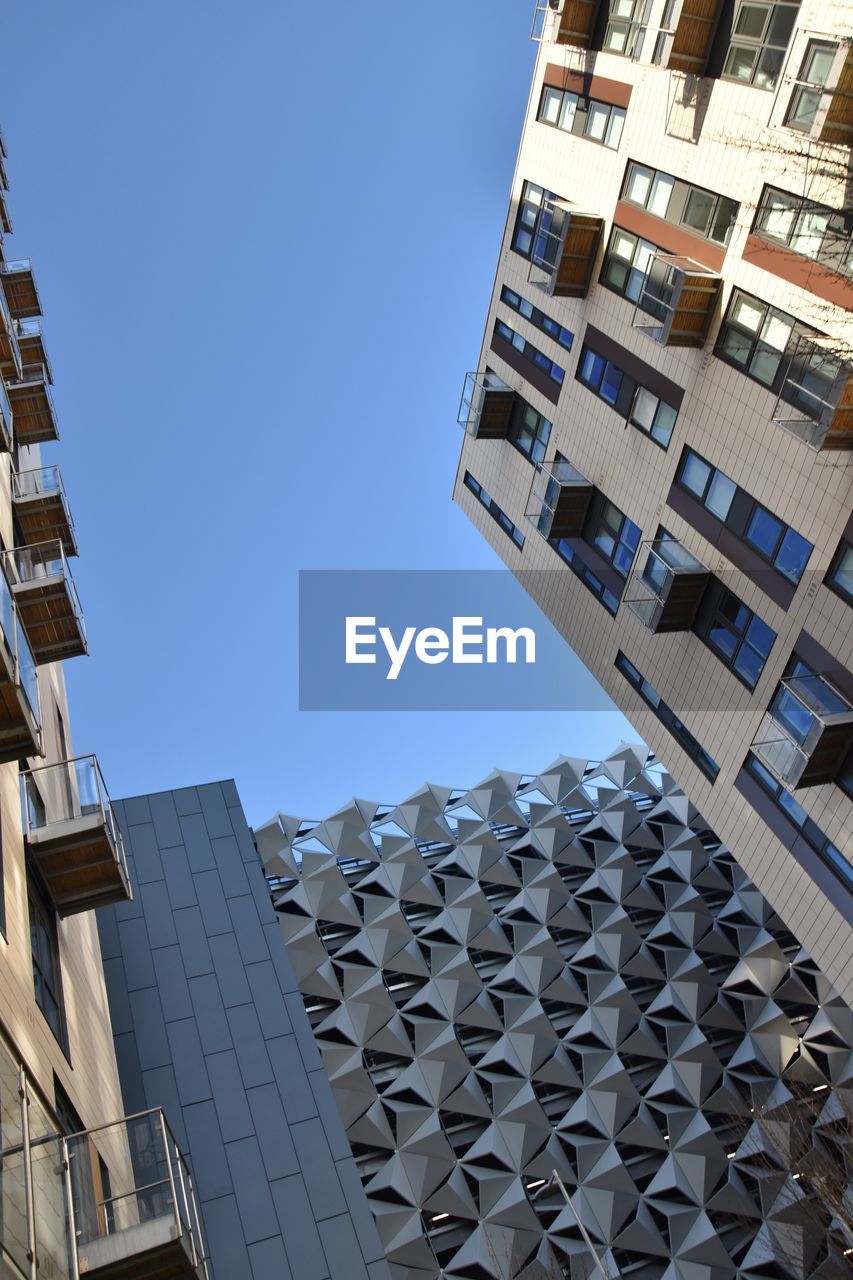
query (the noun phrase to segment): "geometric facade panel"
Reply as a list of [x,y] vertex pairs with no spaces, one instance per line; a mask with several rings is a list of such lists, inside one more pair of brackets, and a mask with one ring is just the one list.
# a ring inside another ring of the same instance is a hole
[[255,833],[285,943],[395,1280],[620,1276],[641,1280],[758,1280],[850,1277],[853,1203],[850,1128],[853,1106],[853,1014],[672,780],[642,747],[624,746],[600,763],[562,757],[536,777],[496,771],[468,792],[427,785],[396,808],[356,801],[318,824],[281,816]]

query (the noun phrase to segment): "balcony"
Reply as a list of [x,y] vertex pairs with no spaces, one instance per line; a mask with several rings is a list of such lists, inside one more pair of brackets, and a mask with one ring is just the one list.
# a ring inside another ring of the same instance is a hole
[[2,378],[0,378],[0,452],[10,453],[13,448],[13,419],[10,401]]
[[0,287],[0,372],[5,378],[14,377],[20,377],[22,369],[21,356],[18,343],[16,325],[9,308],[4,291]]
[[848,146],[853,145],[853,46],[849,40],[839,43],[836,37],[818,35],[808,41],[798,74],[794,79],[784,118],[786,127],[821,142]]
[[11,234],[13,230],[5,195],[5,191],[0,183],[0,226],[3,234]]
[[687,258],[676,255],[656,253],[650,259],[635,310],[633,326],[641,329],[656,342],[667,346],[702,347],[719,297],[722,281],[716,273]]
[[4,567],[34,659],[37,665],[85,655],[88,651],[84,619],[75,587],[61,541],[55,539],[30,546],[18,547],[4,553]]
[[32,756],[43,755],[36,667],[18,612],[18,608],[4,576],[0,574],[0,678],[0,762],[18,761]]
[[25,543],[29,546],[54,540],[60,541],[66,556],[76,556],[78,552],[75,529],[58,467],[56,465],[12,473],[12,496],[14,513]]
[[710,52],[720,7],[720,0],[683,0],[674,32],[667,65],[671,69],[699,76],[704,72]]
[[11,313],[17,319],[41,315],[41,305],[30,259],[0,262],[0,281]]
[[52,384],[53,380],[51,367],[43,335],[42,320],[37,317],[15,320],[15,327],[22,366],[29,368],[43,366],[48,380]]
[[28,852],[39,871],[59,916],[66,916],[113,903],[129,900],[132,896],[121,835],[115,820],[97,760],[94,756],[83,756],[24,772],[21,776],[22,803]]
[[786,355],[788,363],[772,417],[775,422],[818,451],[853,450],[853,365],[839,352],[839,344],[823,336],[798,334],[795,329]]
[[506,439],[517,394],[493,372],[485,370],[466,373],[457,421],[475,439]]
[[[198,1208],[189,1170],[161,1109],[153,1110],[67,1138],[74,1226],[79,1274],[106,1280],[206,1280],[207,1275]],[[102,1169],[108,1169],[106,1185]]]
[[561,460],[543,466],[534,476],[530,496],[525,514],[538,531],[545,539],[574,537],[580,537],[594,489],[592,483],[567,461]]
[[660,633],[691,630],[705,591],[713,575],[704,564],[685,549],[679,540],[674,538],[662,538],[642,543],[637,562],[638,566],[632,574],[625,595],[625,603],[651,632]]
[[571,45],[584,49],[590,49],[599,8],[599,0],[550,0],[549,6],[555,15],[553,33],[551,37],[554,43]]
[[58,439],[58,430],[55,411],[50,391],[48,374],[43,367],[25,369],[21,378],[7,380],[7,389],[13,412],[15,436],[19,445],[34,445]]
[[603,231],[603,219],[595,214],[581,212],[559,197],[546,198],[542,200],[536,219],[528,278],[535,285],[550,295],[560,297],[585,297],[589,289]]
[[787,789],[829,783],[834,780],[853,744],[853,705],[825,676],[818,674],[788,676],[782,679],[769,709],[752,744],[752,752],[777,780]]

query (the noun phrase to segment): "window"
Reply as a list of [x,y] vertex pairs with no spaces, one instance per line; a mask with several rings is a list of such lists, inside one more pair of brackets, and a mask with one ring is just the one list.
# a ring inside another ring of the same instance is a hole
[[776,805],[802,834],[804,838],[836,877],[844,884],[848,891],[853,892],[853,868],[838,848],[823,832],[794,798],[769,772],[751,752],[746,759],[745,769],[774,801]]
[[764,190],[753,227],[753,233],[763,239],[783,245],[794,252],[824,265],[834,271],[853,276],[853,216],[767,185]]
[[766,387],[777,390],[781,380],[783,359],[796,322],[793,317],[740,290],[735,289],[718,338],[715,354]]
[[780,574],[794,585],[799,582],[814,546],[756,501],[728,477],[690,449],[685,448],[675,482],[699,501],[714,516],[744,542],[750,546]]
[[664,449],[668,447],[677,417],[677,409],[640,384],[636,379],[625,373],[609,360],[586,345],[582,350],[576,374],[576,379],[618,412],[622,417]]
[[543,200],[556,198],[555,194],[529,182],[524,182],[519,208],[512,240],[512,249],[529,260],[532,256],[534,247],[534,234],[537,220]]
[[828,82],[838,48],[837,44],[816,40],[810,40],[793,90],[785,120],[786,127],[808,133],[812,129]]
[[729,590],[720,585],[703,602],[694,630],[723,663],[751,690],[755,688],[776,638],[776,633]]
[[549,543],[575,575],[611,614],[615,616],[618,610],[619,599],[614,592],[607,588],[601,580],[585,563],[581,557],[571,546],[566,538],[551,538]]
[[28,883],[29,916],[35,999],[57,1040],[64,1046],[65,1036],[58,943],[55,914],[45,901],[32,880]]
[[502,320],[498,319],[495,324],[494,332],[507,341],[528,361],[547,375],[557,386],[561,388],[565,375],[565,370],[540,351]]
[[584,530],[584,540],[594,546],[605,559],[609,561],[622,579],[627,579],[641,536],[641,530],[612,503],[601,495],[595,496]]
[[719,767],[707,751],[703,749],[695,738],[663,700],[661,696],[641,674],[637,668],[619,650],[615,663],[616,667],[635,689],[700,770],[713,785],[719,772]]
[[488,493],[470,473],[466,470],[463,483],[474,495],[520,550],[524,544],[524,536]]
[[845,539],[842,539],[824,580],[827,586],[849,604],[853,604],[853,544]]
[[739,210],[738,202],[664,173],[631,161],[628,166],[621,196],[623,200],[636,205],[676,226],[683,226],[698,236],[720,245],[727,245]]
[[770,90],[775,88],[782,69],[785,53],[796,20],[799,4],[772,0],[739,0],[736,4],[729,50],[722,72],[723,77]]
[[535,465],[544,460],[551,429],[552,423],[520,397],[517,396],[512,412],[507,439]]
[[568,350],[572,348],[574,337],[573,333],[548,316],[537,307],[506,286],[502,286],[501,301],[526,319],[532,324]]
[[610,0],[609,15],[602,47],[604,51],[632,57],[639,57],[642,47],[644,31],[642,24],[645,20],[648,7],[648,0]]
[[573,92],[546,85],[543,89],[537,120],[578,136],[586,137],[612,149],[617,149],[621,139],[626,113],[624,108],[586,97]]
[[636,303],[640,296],[641,288],[652,257],[660,247],[614,225],[606,251],[600,278],[601,283],[623,297]]

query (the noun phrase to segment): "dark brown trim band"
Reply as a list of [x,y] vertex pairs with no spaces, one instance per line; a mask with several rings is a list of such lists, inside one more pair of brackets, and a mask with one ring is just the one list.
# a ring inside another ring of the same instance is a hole
[[743,253],[744,260],[830,303],[853,311],[853,282],[820,263],[796,253],[784,246],[769,242],[755,235],[749,234]]
[[627,108],[630,101],[632,90],[631,86],[596,75],[570,70],[555,64],[547,64],[543,84],[549,86],[569,90],[611,105]]
[[656,244],[666,252],[687,257],[715,272],[720,272],[725,260],[726,250],[686,231],[624,200],[618,200],[613,217],[614,224]]
[[493,332],[489,348],[516,372],[553,404],[557,406],[561,388],[540,368],[520,352],[509,342],[499,334]]
[[596,353],[611,361],[641,385],[679,411],[684,397],[684,390],[656,369],[649,365],[609,336],[591,325],[587,325],[583,338],[583,343],[590,346]]

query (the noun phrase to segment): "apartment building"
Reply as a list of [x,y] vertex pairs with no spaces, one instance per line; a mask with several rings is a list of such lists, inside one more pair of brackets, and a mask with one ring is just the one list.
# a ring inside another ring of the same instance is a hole
[[0,142],[0,672],[0,1211],[0,1276],[7,1280],[74,1280],[83,1272],[107,1280],[155,1275],[200,1280],[206,1275],[195,1200],[188,1170],[160,1110],[125,1118],[93,908],[131,898],[121,836],[95,756],[75,754],[61,662],[87,653],[86,630],[69,563],[78,553],[74,524],[53,448],[59,434],[39,292],[31,261],[8,255],[6,238],[12,229],[7,202],[6,151]]
[[537,0],[533,33],[539,48],[482,346],[464,387],[458,420],[465,429],[453,496],[657,754],[769,901],[848,999],[853,998],[853,402],[853,217],[849,165],[853,126],[853,6],[829,0]]
[[623,746],[602,762],[560,758],[534,776],[496,771],[466,791],[428,784],[396,806],[356,800],[319,823],[281,815],[255,832],[281,934],[395,1280],[543,1280],[622,1277],[638,1280],[843,1280],[853,1251],[848,1200],[853,1016],[847,1004],[662,766],[643,747]]

